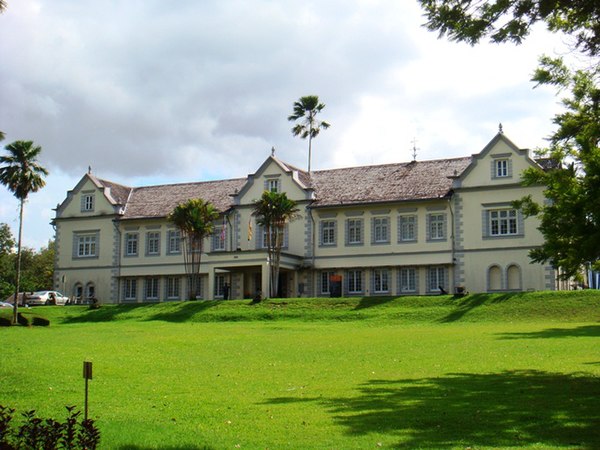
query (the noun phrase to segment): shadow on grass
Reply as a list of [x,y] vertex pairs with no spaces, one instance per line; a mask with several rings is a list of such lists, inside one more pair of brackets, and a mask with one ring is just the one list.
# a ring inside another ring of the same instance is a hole
[[[475,374],[457,373],[435,378],[388,380],[379,379],[371,380],[358,387],[358,395],[340,398],[313,398],[314,402],[322,404],[332,415],[334,420],[345,428],[347,435],[354,436],[382,433],[397,439],[393,447],[418,448],[479,447],[486,446],[497,448],[535,445],[577,448],[600,448],[600,404],[597,399],[600,394],[600,380],[588,374],[569,375],[530,370],[526,371],[508,371],[490,374]],[[304,402],[308,399],[274,398],[267,402],[273,404]]]
[[74,323],[85,323],[108,322],[116,320],[121,315],[126,314],[138,309],[151,307],[152,304],[147,303],[145,304],[124,304],[103,306],[97,309],[89,309],[82,313],[76,316],[68,317],[63,320],[63,323],[69,324]]
[[396,297],[385,296],[387,297],[362,297],[359,302],[353,310],[359,310],[367,308],[379,306],[387,303],[397,298]]
[[439,321],[443,323],[448,323],[457,321],[463,318],[468,313],[474,309],[481,306],[486,303],[489,304],[499,303],[509,299],[515,295],[513,294],[503,294],[490,296],[490,294],[472,294],[465,297],[459,297],[455,303],[457,308]]
[[[166,446],[160,448],[163,450],[214,450],[214,447],[206,446],[186,445],[184,446]],[[155,447],[146,447],[134,445],[125,445],[119,447],[118,446],[119,450],[146,450],[155,449]]]
[[527,339],[550,338],[586,337],[600,337],[600,325],[587,325],[571,328],[552,328],[535,332],[507,333],[499,334],[500,338],[508,340],[515,339]]
[[206,301],[192,301],[178,304],[177,307],[170,311],[162,311],[148,317],[145,321],[163,321],[176,323],[180,323],[188,321],[193,316],[196,314],[218,305],[219,301]]

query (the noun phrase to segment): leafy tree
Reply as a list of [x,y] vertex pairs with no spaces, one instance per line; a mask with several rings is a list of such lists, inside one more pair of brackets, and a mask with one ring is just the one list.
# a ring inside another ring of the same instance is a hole
[[184,263],[188,277],[188,282],[190,299],[196,299],[200,294],[200,265],[204,239],[212,234],[214,229],[214,221],[219,217],[219,213],[212,203],[199,199],[190,199],[187,202],[177,205],[167,218],[171,222],[180,230],[183,246]]
[[330,124],[325,121],[320,121],[316,119],[316,115],[320,113],[324,109],[325,105],[319,102],[319,97],[313,94],[308,96],[304,96],[294,103],[293,112],[288,118],[289,121],[296,121],[302,119],[302,122],[297,124],[291,129],[294,136],[299,136],[303,139],[308,138],[309,145],[308,160],[308,171],[310,174],[311,168],[312,139],[319,135],[320,130],[329,128]]
[[268,191],[264,191],[260,199],[254,202],[252,215],[257,218],[257,224],[265,228],[266,240],[268,255],[270,275],[269,298],[277,295],[277,289],[279,281],[280,263],[281,252],[284,242],[286,224],[296,219],[299,211],[296,202],[288,198],[284,192],[281,193]]
[[5,223],[0,223],[0,256],[8,254],[12,252],[16,244],[9,225]]
[[532,168],[524,172],[523,182],[526,186],[541,185],[547,186],[544,193],[548,201],[543,204],[535,203],[529,195],[514,204],[528,215],[537,215],[540,219],[540,230],[546,239],[541,247],[530,250],[531,261],[544,263],[549,262],[554,266],[561,269],[561,276],[568,278],[577,274],[582,265],[592,264],[596,270],[600,269],[600,186],[600,88],[594,79],[594,73],[580,70],[571,72],[560,59],[543,58],[541,65],[535,73],[534,80],[544,84],[553,84],[571,91],[571,96],[562,100],[566,110],[553,119],[558,128],[550,139],[550,147],[538,152],[540,156],[553,163],[548,171]]
[[529,33],[533,25],[538,22],[545,22],[548,29],[553,32],[562,32],[573,37],[575,47],[581,52],[590,56],[600,55],[600,3],[596,0],[492,0],[488,1],[474,0],[419,0],[427,18],[426,27],[432,31],[439,31],[440,37],[447,36],[451,40],[475,44],[485,37],[496,43],[507,42],[521,43]]
[[37,163],[37,159],[42,149],[40,146],[34,146],[33,141],[16,141],[4,147],[9,154],[0,157],[0,183],[6,186],[19,201],[20,206],[19,219],[19,227],[17,245],[16,279],[15,288],[15,297],[13,313],[13,324],[17,321],[18,304],[17,300],[20,286],[22,232],[24,204],[30,193],[36,192],[40,189],[45,186],[44,176],[48,174],[47,170]]

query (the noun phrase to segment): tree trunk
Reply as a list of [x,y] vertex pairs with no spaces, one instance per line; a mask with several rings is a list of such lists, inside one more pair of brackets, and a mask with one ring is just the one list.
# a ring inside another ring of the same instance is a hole
[[20,288],[21,262],[22,231],[23,221],[23,217],[24,201],[22,198],[20,201],[19,228],[18,235],[16,273],[15,292],[14,296],[13,313],[13,325],[17,324],[18,308],[18,296]]

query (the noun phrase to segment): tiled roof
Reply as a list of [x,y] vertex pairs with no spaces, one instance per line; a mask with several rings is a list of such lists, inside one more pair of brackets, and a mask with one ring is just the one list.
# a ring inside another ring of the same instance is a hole
[[[317,171],[310,174],[286,164],[291,170],[296,170],[301,183],[315,190],[316,201],[314,206],[319,207],[358,204],[442,198],[448,194],[452,185],[451,177],[461,174],[471,161],[470,157],[450,159],[336,169]],[[192,198],[201,198],[210,202],[220,211],[225,211],[233,205],[231,195],[241,190],[247,181],[246,177],[227,180],[129,188],[101,180],[106,187],[110,187],[113,197],[126,206],[122,219],[151,218],[161,218],[166,216],[179,204]]]
[[312,173],[312,186],[315,191],[317,201],[315,206],[329,206],[383,202],[432,199],[445,197],[451,189],[452,181],[449,177],[459,175],[464,171],[471,161],[470,157],[425,161],[415,161],[408,163],[390,164],[318,171]]
[[160,217],[165,217],[179,204],[193,198],[201,198],[212,203],[220,211],[225,211],[231,206],[232,200],[230,195],[243,186],[247,180],[243,178],[237,179],[192,183],[153,186],[133,188],[123,216],[124,219]]
[[97,179],[103,186],[110,189],[110,194],[117,204],[122,205],[126,203],[132,188],[128,187],[109,181],[101,179]]

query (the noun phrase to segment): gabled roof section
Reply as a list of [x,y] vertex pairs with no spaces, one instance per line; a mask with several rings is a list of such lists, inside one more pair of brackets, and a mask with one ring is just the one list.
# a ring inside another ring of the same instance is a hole
[[251,188],[254,183],[267,169],[273,163],[279,166],[283,172],[288,173],[301,190],[310,190],[310,177],[308,173],[291,165],[284,162],[275,156],[271,154],[263,163],[255,173],[247,175],[246,182],[239,191],[234,193],[234,196],[239,199]]
[[75,194],[82,190],[84,185],[89,181],[99,190],[100,190],[107,200],[115,209],[118,213],[118,208],[125,205],[132,188],[98,178],[89,172],[84,175],[73,189],[67,192],[67,197],[57,208],[57,216],[61,214],[72,200]]
[[231,207],[231,194],[242,188],[246,180],[245,178],[193,183],[152,186],[134,188],[131,193],[122,219],[155,218],[164,218],[179,204],[193,198],[201,198],[212,203],[220,212],[224,212]]
[[451,177],[461,173],[468,167],[471,161],[470,157],[380,165],[318,171],[314,171],[311,178],[316,197],[315,207],[401,201],[435,199],[447,196],[450,192],[452,185]]

